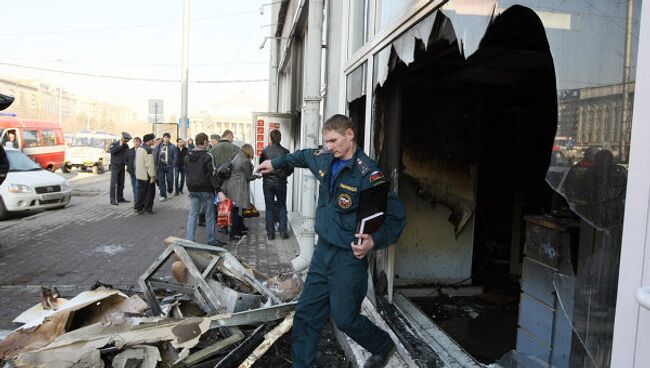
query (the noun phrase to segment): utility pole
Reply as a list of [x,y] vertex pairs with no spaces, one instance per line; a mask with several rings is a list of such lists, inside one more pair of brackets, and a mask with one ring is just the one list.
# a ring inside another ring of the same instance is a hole
[[182,63],[181,78],[182,82],[181,91],[181,106],[180,129],[180,135],[183,139],[187,138],[188,104],[188,73],[189,65],[188,67],[189,59],[189,30],[190,22],[189,18],[190,8],[190,0],[183,0],[184,3],[183,18],[182,54]]

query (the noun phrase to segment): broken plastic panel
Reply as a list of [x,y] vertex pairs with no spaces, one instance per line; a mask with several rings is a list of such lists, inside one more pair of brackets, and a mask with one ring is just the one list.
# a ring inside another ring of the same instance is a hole
[[[610,364],[614,321],[615,315],[620,251],[620,232],[618,233],[602,233],[602,241],[595,243],[593,253],[579,261],[577,275],[565,275],[557,273],[554,275],[553,284],[558,301],[557,307],[566,317],[570,324],[576,338],[572,347],[571,358],[572,366],[587,367],[604,367]],[[618,237],[618,248],[616,243]]]
[[469,1],[451,1],[445,4],[441,9],[441,13],[448,17],[453,25],[458,42],[459,51],[467,58],[474,54],[479,47],[480,42],[484,35],[493,18],[501,8],[501,1],[495,0],[473,0]]

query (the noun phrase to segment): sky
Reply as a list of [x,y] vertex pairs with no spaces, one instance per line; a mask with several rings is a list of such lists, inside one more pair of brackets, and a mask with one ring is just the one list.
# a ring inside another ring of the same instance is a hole
[[[181,61],[183,0],[69,0],[61,1],[39,0],[4,1],[0,29],[0,76],[9,79],[36,79],[64,89],[79,96],[94,98],[129,107],[142,116],[146,116],[148,99],[163,99],[165,114],[180,115],[180,82],[171,83],[132,81],[82,76],[15,67],[8,64],[92,74],[151,79],[181,80]],[[268,79],[269,47],[258,48],[270,31],[270,6],[265,6],[263,15],[260,10],[269,0],[190,0],[190,13],[189,80],[222,81]],[[224,117],[248,117],[251,111],[265,111],[267,106],[267,81],[254,83],[204,84],[189,83],[188,115],[204,111]]]

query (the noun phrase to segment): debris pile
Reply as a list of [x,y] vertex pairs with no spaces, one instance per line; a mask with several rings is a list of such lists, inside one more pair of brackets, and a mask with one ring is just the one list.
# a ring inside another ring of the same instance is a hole
[[57,289],[42,289],[40,303],[22,313],[13,322],[24,324],[0,342],[0,362],[4,362],[6,367],[111,367],[115,368],[136,367],[251,367],[281,337],[292,327],[296,299],[302,290],[302,279],[299,274],[287,274],[270,277],[241,262],[223,248],[207,246],[176,238],[165,239],[166,249],[139,279],[142,294],[129,294],[101,284],[68,300],[60,297]]

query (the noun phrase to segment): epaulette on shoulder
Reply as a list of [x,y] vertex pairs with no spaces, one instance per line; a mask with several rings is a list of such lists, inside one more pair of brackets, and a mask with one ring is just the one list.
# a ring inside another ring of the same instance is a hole
[[364,176],[371,170],[372,161],[368,157],[364,155],[361,155],[355,159],[355,166],[359,169],[363,177]]
[[319,156],[325,154],[331,154],[331,152],[329,150],[325,149],[318,149],[313,152],[314,156]]

